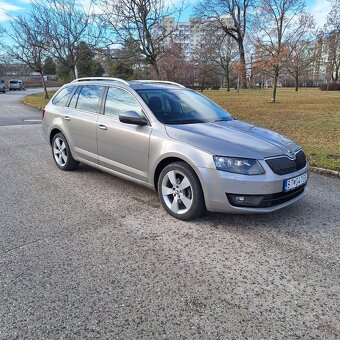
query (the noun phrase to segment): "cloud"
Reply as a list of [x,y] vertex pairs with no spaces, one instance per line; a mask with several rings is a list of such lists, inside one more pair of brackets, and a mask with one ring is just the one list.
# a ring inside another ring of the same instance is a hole
[[10,20],[10,18],[7,13],[15,11],[18,11],[24,9],[20,7],[9,3],[5,1],[0,1],[0,22],[2,22]]
[[326,22],[327,16],[330,11],[331,7],[330,2],[327,0],[314,0],[314,2],[310,4],[309,8],[316,21],[316,25],[320,28],[322,28]]

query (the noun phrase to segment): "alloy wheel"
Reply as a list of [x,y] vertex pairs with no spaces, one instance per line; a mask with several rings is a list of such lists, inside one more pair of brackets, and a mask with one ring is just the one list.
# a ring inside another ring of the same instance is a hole
[[193,203],[193,192],[192,185],[186,175],[180,171],[176,170],[172,170],[167,172],[162,181],[161,191],[164,201],[167,206],[173,213],[178,214],[185,214],[191,207]]
[[53,146],[53,152],[55,160],[59,166],[64,167],[67,161],[67,150],[65,142],[60,138],[58,137],[56,138],[55,138]]

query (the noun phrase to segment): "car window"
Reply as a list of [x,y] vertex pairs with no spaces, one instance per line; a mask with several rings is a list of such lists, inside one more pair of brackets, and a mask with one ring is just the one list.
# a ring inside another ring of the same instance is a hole
[[74,87],[70,86],[72,87],[67,87],[61,90],[56,96],[53,100],[52,103],[55,105],[61,106],[65,106],[65,105],[70,97],[74,88]]
[[134,111],[142,115],[142,109],[140,105],[132,95],[125,90],[117,88],[112,88],[110,87],[108,91],[106,100],[105,105],[105,115],[111,117],[116,117],[120,114],[127,111]]
[[81,87],[76,106],[76,108],[82,110],[94,113],[98,113],[99,111],[99,107],[100,101],[104,88],[103,86],[90,85],[86,85]]

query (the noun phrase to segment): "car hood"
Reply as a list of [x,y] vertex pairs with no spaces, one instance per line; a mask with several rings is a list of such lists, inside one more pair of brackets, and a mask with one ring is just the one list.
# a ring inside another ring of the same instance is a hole
[[268,129],[257,127],[251,124],[237,120],[221,121],[208,123],[173,125],[166,125],[166,130],[170,138],[189,144],[209,152],[214,155],[260,159],[284,154],[290,157],[301,148],[300,146],[289,139]]

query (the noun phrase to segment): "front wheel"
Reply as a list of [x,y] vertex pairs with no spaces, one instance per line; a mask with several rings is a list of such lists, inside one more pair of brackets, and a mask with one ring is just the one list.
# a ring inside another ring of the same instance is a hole
[[68,143],[65,137],[62,133],[58,133],[53,137],[52,144],[52,150],[53,158],[58,168],[65,171],[73,170],[74,169],[78,166],[79,162],[75,161],[73,157],[72,156]]
[[186,162],[176,162],[166,166],[161,173],[158,180],[158,192],[162,205],[169,214],[178,219],[183,220],[188,220],[197,218],[205,212],[205,206],[203,193],[199,179],[193,169]]

